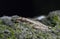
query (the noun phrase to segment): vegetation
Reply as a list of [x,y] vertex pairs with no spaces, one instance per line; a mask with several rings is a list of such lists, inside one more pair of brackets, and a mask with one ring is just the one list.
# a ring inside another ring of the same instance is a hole
[[[42,20],[45,21],[41,23],[48,23],[46,25],[50,26],[51,27],[50,30],[52,31],[43,31],[39,29],[36,29],[31,26],[34,24],[28,24],[30,23],[26,24],[28,23],[22,21],[18,22],[16,22],[16,20],[19,16],[10,17],[12,18],[10,19],[9,17],[5,18],[1,17],[0,20],[0,39],[60,39],[60,14],[56,13],[52,13],[52,14],[49,14],[47,18],[46,19],[50,22],[46,22],[46,20]],[[53,15],[51,16],[49,15]]]

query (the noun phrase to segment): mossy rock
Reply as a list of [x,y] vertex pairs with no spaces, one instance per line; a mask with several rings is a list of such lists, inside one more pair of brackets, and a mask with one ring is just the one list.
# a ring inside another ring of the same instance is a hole
[[[57,38],[60,39],[59,37],[60,35],[60,33],[56,32],[57,33],[59,34],[55,34],[55,32],[53,31],[45,31],[47,30],[43,31],[41,30],[43,29],[34,28],[31,26],[35,26],[39,24],[34,25],[34,23],[33,25],[34,21],[33,22],[33,24],[31,21],[31,23],[25,20],[26,21],[21,21],[23,20],[25,19],[23,19],[19,21],[18,21],[16,17],[13,18],[12,16],[11,19],[9,17],[5,18],[7,17],[3,18],[1,16],[0,21],[0,39],[57,39]],[[43,26],[43,25],[42,24],[42,26]],[[45,26],[45,25],[44,24],[44,26]],[[41,26],[40,25],[40,27],[41,27]],[[53,30],[53,29],[52,28],[52,30]],[[53,34],[53,32],[54,32],[54,33]]]
[[46,25],[53,27],[54,27],[58,24],[60,23],[60,10],[55,10],[57,11],[53,11],[49,13],[46,17],[47,18],[43,18],[42,20],[39,21]]

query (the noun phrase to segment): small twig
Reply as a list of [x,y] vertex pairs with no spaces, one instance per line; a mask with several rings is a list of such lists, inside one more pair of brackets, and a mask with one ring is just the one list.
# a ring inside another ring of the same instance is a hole
[[40,29],[44,31],[50,31],[48,27],[48,26],[45,25],[37,21],[32,20],[27,18],[22,17],[18,18],[17,17],[17,22],[23,21],[21,22],[26,22],[34,24],[34,26],[31,26],[37,29]]

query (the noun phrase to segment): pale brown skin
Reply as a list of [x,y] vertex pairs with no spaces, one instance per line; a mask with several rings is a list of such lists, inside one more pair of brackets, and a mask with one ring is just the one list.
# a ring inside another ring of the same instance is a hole
[[43,31],[50,31],[50,29],[48,28],[49,27],[37,21],[32,20],[27,18],[22,17],[18,17],[20,18],[17,18],[16,22],[24,22],[29,24],[33,24],[32,28],[33,27],[34,28],[39,29]]

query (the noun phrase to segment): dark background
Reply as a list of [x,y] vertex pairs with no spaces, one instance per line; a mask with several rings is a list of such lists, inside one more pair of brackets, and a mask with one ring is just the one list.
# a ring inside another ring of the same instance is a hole
[[27,17],[32,17],[40,15],[47,15],[50,11],[59,10],[60,10],[60,1],[56,0],[52,1],[54,0],[0,0],[0,16],[7,15],[9,16],[16,15]]

